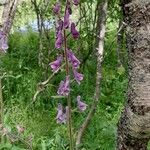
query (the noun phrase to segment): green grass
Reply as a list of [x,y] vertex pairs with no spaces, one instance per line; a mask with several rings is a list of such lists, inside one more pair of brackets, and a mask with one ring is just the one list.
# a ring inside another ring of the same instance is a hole
[[[51,97],[57,95],[57,88],[64,75],[64,71],[54,77],[44,91],[38,95],[36,102],[32,104],[33,96],[36,90],[37,83],[45,79],[43,70],[38,65],[38,38],[36,33],[30,32],[25,34],[17,33],[13,34],[10,38],[10,46],[8,54],[2,58],[2,66],[1,64],[2,72],[12,76],[3,79],[3,89],[5,109],[5,117],[4,121],[5,125],[12,133],[17,134],[16,125],[19,124],[25,127],[25,132],[21,135],[28,143],[28,138],[32,135],[32,144],[34,149],[39,150],[68,150],[68,139],[66,125],[60,125],[56,124],[57,103],[61,102],[66,105],[66,99],[55,99]],[[124,67],[118,66],[116,59],[115,44],[110,51],[109,47],[113,38],[114,32],[111,36],[107,36],[105,48],[108,55],[106,55],[102,70],[103,78],[101,84],[101,98],[95,115],[86,132],[85,133],[82,146],[82,150],[115,150],[116,142],[116,136],[117,124],[123,105],[127,83],[127,72]],[[95,89],[95,72],[96,68],[95,63],[95,56],[91,56],[82,70],[80,71],[84,73],[84,80],[79,87],[76,83],[72,83],[71,98],[73,107],[76,108],[76,96],[81,95],[83,100],[89,105],[88,109],[83,113],[76,112],[73,114],[74,130],[74,137],[81,124],[84,120],[89,110],[92,103],[93,94]],[[13,143],[4,137],[4,140],[0,147],[0,149],[18,150],[27,149],[27,146],[19,141]],[[83,58],[87,51],[88,46],[87,44],[83,52],[79,53],[79,57]],[[45,55],[45,59],[53,60],[54,56],[50,58]],[[73,43],[69,43],[74,47],[77,45]],[[48,69],[49,76],[51,73],[50,69]]]

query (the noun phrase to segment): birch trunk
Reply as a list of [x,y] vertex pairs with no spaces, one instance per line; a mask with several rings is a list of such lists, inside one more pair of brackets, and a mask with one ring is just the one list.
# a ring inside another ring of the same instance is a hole
[[129,52],[129,80],[127,96],[127,101],[126,105],[119,122],[118,127],[118,141],[117,150],[147,150],[147,144],[150,138],[150,0],[123,0],[123,10],[126,24],[127,24],[126,30],[127,40],[127,44]]

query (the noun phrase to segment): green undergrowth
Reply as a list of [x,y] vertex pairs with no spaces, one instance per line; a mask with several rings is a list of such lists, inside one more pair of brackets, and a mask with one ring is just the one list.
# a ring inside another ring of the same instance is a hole
[[[4,112],[4,124],[14,135],[18,135],[16,128],[17,123],[25,128],[25,132],[18,136],[24,140],[22,142],[17,138],[15,142],[5,137],[0,147],[1,150],[23,150],[28,149],[28,145],[26,143],[31,143],[34,150],[68,150],[68,139],[66,125],[60,125],[56,123],[57,106],[58,102],[62,102],[65,106],[66,102],[65,99],[59,98],[56,97],[57,88],[64,75],[63,71],[55,76],[50,82],[43,92],[38,95],[35,102],[33,102],[33,97],[36,91],[37,84],[41,81],[43,81],[52,73],[49,68],[47,72],[48,75],[45,75],[43,70],[38,64],[38,37],[36,33],[30,32],[25,34],[17,33],[11,35],[9,43],[10,43],[10,47],[8,53],[1,59],[2,61],[1,65],[2,71],[7,76],[3,78]],[[106,49],[102,72],[103,76],[101,84],[101,95],[99,103],[97,107],[97,111],[84,135],[83,142],[81,146],[81,150],[115,150],[116,142],[116,137],[117,123],[124,103],[127,80],[127,71],[126,66],[117,65],[116,57],[115,45],[110,49],[111,41],[113,40],[113,36],[107,36],[105,48]],[[92,104],[94,89],[95,91],[95,72],[96,68],[95,63],[95,56],[93,56],[89,59],[88,59],[81,70],[84,74],[84,80],[80,86],[73,82],[72,85],[71,95],[72,103],[74,109],[73,113],[74,135],[75,136],[80,126],[84,120]],[[76,99],[77,95],[81,95],[83,100],[88,104],[88,109],[83,113],[78,112],[76,108]],[[53,60],[54,56],[49,56],[52,58],[44,58],[47,59]],[[83,53],[79,53],[81,59],[83,57]],[[70,42],[70,45],[77,46]]]

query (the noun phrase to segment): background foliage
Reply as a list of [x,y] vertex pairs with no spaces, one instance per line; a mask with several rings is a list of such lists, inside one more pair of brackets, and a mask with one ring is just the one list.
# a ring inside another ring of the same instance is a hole
[[[63,99],[55,98],[56,94],[57,86],[62,78],[62,74],[57,74],[51,81],[43,92],[39,94],[35,102],[33,104],[33,96],[36,92],[36,88],[38,83],[45,80],[51,73],[48,63],[53,60],[55,56],[54,43],[54,27],[46,30],[48,38],[44,33],[42,37],[44,60],[43,58],[44,67],[38,64],[39,54],[39,37],[38,30],[34,29],[30,22],[34,22],[36,20],[36,16],[34,8],[32,4],[28,2],[24,2],[19,6],[12,31],[9,41],[9,49],[7,54],[1,58],[1,69],[5,76],[2,81],[3,83],[3,91],[5,108],[4,111],[4,121],[5,125],[12,133],[17,134],[16,125],[19,124],[25,127],[25,131],[22,135],[18,135],[23,139],[23,143],[21,140],[12,141],[5,137],[4,137],[3,142],[0,146],[0,149],[17,150],[27,149],[27,144],[25,142],[32,143],[33,149],[40,150],[64,150],[68,148],[67,134],[65,125],[60,125],[56,124],[57,102],[63,102]],[[118,64],[117,47],[117,34],[119,21],[121,17],[119,2],[115,0],[110,2],[109,6],[107,24],[107,30],[105,42],[105,50],[102,73],[103,73],[103,79],[101,85],[101,98],[95,115],[88,129],[85,134],[83,143],[82,150],[114,150],[116,143],[116,132],[117,124],[125,98],[125,93],[127,85],[127,55],[125,49],[125,43],[122,43],[122,50],[121,51],[125,64]],[[81,72],[84,72],[84,80],[79,87],[73,84],[72,99],[74,107],[75,105],[75,95],[80,94],[89,106],[91,105],[95,86],[95,81],[96,61],[94,51],[95,53],[95,23],[95,10],[97,1],[93,1],[81,1],[80,8],[78,11],[78,15],[83,16],[78,26],[81,34],[79,41],[75,42],[70,40],[69,45],[75,49],[76,49],[82,62]],[[73,130],[77,131],[88,111],[84,113],[80,114],[74,109],[73,120],[75,125]],[[52,21],[53,15],[51,11],[51,7],[50,6],[44,16],[44,20]],[[75,15],[73,19],[77,19]],[[22,32],[22,26],[24,30]]]

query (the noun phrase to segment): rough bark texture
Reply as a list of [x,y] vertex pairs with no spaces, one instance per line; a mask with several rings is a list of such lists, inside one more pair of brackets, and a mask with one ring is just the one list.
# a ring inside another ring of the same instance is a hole
[[0,30],[4,31],[4,33],[8,35],[10,31],[14,17],[18,3],[18,0],[7,0],[5,1],[6,5],[4,5],[2,17],[2,29]]
[[127,102],[118,125],[118,141],[117,150],[147,150],[147,144],[150,138],[150,0],[123,0],[123,9],[125,20],[127,24],[126,30],[127,40],[127,44],[129,52],[129,80],[127,98]]

